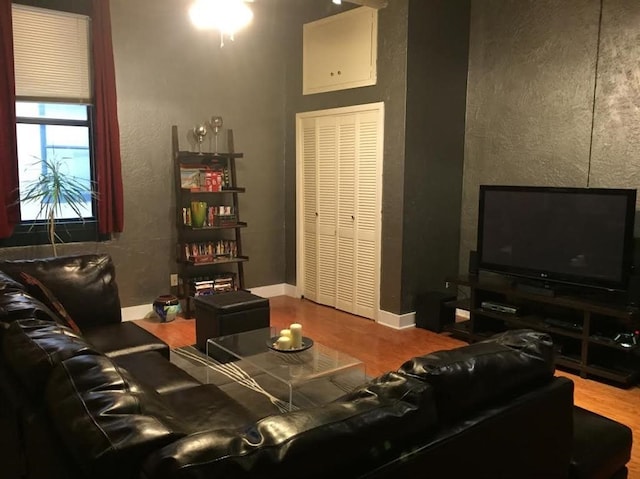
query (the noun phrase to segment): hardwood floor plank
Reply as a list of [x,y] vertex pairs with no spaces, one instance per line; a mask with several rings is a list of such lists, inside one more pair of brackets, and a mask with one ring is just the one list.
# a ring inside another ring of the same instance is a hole
[[[363,318],[305,300],[282,296],[270,298],[271,324],[278,329],[283,329],[295,322],[302,324],[303,335],[310,337],[315,341],[326,344],[362,360],[365,364],[368,376],[376,376],[390,370],[395,370],[406,360],[414,356],[423,355],[434,351],[454,348],[467,344],[445,334],[439,334],[418,328],[394,330]],[[556,374],[573,379],[575,386],[575,404],[625,424],[633,429],[634,443],[629,469],[629,479],[640,479],[640,387],[622,389],[561,371]],[[152,318],[135,321],[140,325],[173,347],[195,344],[195,321],[178,318],[170,323],[160,323]]]

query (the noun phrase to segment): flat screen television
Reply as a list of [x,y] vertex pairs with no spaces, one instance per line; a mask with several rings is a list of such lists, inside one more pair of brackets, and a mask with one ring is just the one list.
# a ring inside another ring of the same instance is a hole
[[533,280],[537,286],[551,290],[563,284],[581,288],[594,288],[615,291],[626,291],[633,262],[633,239],[636,197],[636,189],[578,188],[482,185],[480,189],[477,245],[479,269]]

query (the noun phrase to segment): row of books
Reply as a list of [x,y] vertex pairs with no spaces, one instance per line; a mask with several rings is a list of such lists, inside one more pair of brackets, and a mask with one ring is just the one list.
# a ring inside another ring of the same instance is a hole
[[181,188],[197,192],[208,191],[219,191],[229,187],[230,183],[229,172],[228,168],[193,168],[183,167],[180,169],[181,181]]
[[214,294],[224,292],[237,290],[236,279],[236,273],[224,272],[213,276],[194,278],[190,281],[190,294],[193,296],[200,296]]
[[184,244],[185,259],[188,261],[201,262],[210,262],[219,257],[226,257],[233,258],[237,257],[237,242],[234,240],[219,240],[215,241],[188,243]]

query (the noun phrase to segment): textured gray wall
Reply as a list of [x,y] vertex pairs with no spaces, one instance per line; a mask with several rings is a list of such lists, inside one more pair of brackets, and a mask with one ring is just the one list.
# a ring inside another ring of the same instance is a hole
[[599,14],[599,0],[583,0],[568,2],[556,0],[489,0],[472,2],[471,17],[467,109],[461,231],[460,268],[466,270],[468,262],[468,251],[476,247],[478,188],[479,184],[514,184],[586,186],[587,182]]
[[[241,217],[250,226],[243,230],[243,252],[251,257],[245,268],[246,285],[250,287],[282,282],[284,275],[284,195],[283,191],[284,75],[280,29],[276,23],[278,2],[262,7],[256,4],[254,24],[221,49],[219,36],[196,30],[190,23],[187,13],[191,0],[111,0],[111,13],[117,86],[125,203],[125,231],[109,242],[62,245],[59,254],[101,251],[110,253],[115,260],[122,306],[150,303],[157,295],[169,291],[169,273],[175,270],[175,230],[173,174],[171,148],[171,124],[179,126],[181,149],[189,149],[187,130],[214,115],[222,115],[226,127],[234,128],[236,150],[244,152],[245,158],[237,161],[238,182],[248,190],[240,198]],[[3,258],[24,258],[50,255],[50,247],[7,248],[0,253]]]
[[640,49],[640,3],[632,0],[603,0],[601,38],[598,50],[598,35],[601,4],[599,0],[562,1],[558,0],[485,0],[472,2],[463,203],[461,228],[460,269],[466,271],[469,249],[475,249],[478,193],[479,184],[516,184],[636,188],[640,187]]
[[[217,34],[195,30],[186,14],[191,1],[162,0],[124,1],[112,1],[114,49],[116,63],[123,162],[125,174],[126,228],[113,251],[117,266],[121,263],[128,274],[118,282],[124,287],[124,296],[130,304],[143,303],[166,289],[169,272],[176,269],[173,262],[175,243],[173,177],[170,144],[170,126],[178,124],[181,150],[192,148],[187,132],[194,125],[218,114],[223,117],[225,127],[234,129],[235,149],[244,153],[244,158],[237,161],[238,183],[248,189],[239,199],[241,218],[250,226],[242,231],[244,253],[251,258],[245,267],[245,283],[249,287],[280,282],[285,270],[281,261],[283,250],[283,168],[282,153],[284,92],[279,30],[274,26],[277,10],[256,9],[254,24],[238,34],[235,42],[226,40],[223,49]],[[211,136],[204,143],[210,144]]]
[[[597,91],[595,107],[593,145],[591,161],[590,186],[599,187],[617,187],[640,188],[640,3],[633,0],[605,0],[604,5],[597,82]],[[640,215],[636,214],[636,237],[640,237]],[[640,196],[637,208],[640,209]]]

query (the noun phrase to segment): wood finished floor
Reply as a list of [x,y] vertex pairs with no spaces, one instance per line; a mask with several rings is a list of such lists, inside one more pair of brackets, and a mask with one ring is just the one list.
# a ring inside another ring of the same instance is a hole
[[[304,334],[321,343],[328,344],[365,362],[368,376],[376,376],[387,371],[397,369],[406,359],[438,350],[454,348],[466,344],[445,334],[439,334],[418,328],[397,331],[369,320],[316,304],[310,301],[283,296],[270,298],[271,324],[280,330],[295,322],[302,324]],[[634,444],[629,469],[629,479],[640,479],[640,387],[622,389],[560,371],[556,374],[571,378],[575,384],[575,404],[628,425],[633,430]],[[169,323],[160,323],[152,318],[135,321],[140,325],[168,343],[172,347],[195,344],[195,320],[179,318]]]

